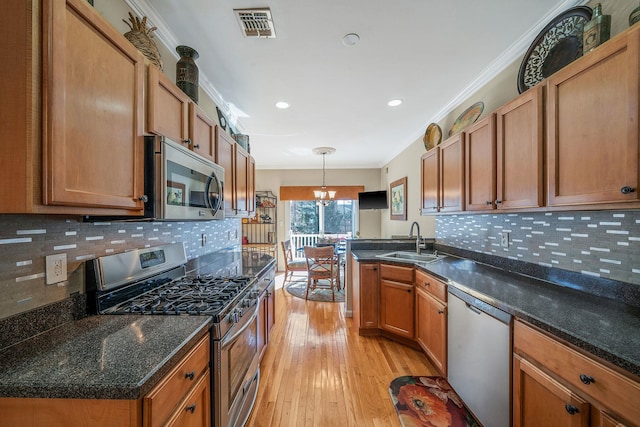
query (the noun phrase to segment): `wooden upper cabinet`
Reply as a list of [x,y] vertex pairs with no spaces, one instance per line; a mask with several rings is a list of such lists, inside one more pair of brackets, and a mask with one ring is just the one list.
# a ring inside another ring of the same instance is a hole
[[137,199],[143,195],[143,110],[144,58],[138,50],[106,21],[84,0],[43,1],[43,170],[45,181],[44,204],[129,209],[134,213],[143,210],[143,204]]
[[256,200],[255,193],[256,195],[255,180],[255,160],[253,156],[249,156],[249,161],[248,182],[249,186],[248,191],[248,206],[249,216],[253,216],[256,211]]
[[496,149],[495,114],[492,113],[480,121],[465,129],[467,136],[465,148],[465,182],[466,210],[487,210],[494,209],[496,197]]
[[249,181],[250,161],[250,157],[247,151],[245,150],[236,143],[235,148],[236,152],[235,157],[235,202],[236,215],[243,216],[247,216],[249,211],[249,191],[250,185]]
[[191,144],[191,149],[198,154],[214,162],[215,162],[215,122],[198,106],[193,102],[189,102],[188,127],[188,133]]
[[440,156],[440,175],[439,173],[441,194],[439,211],[444,212],[464,211],[465,207],[464,195],[465,181],[464,156],[465,138],[465,131],[451,137],[445,141],[438,147],[441,151]]
[[532,88],[497,110],[497,182],[496,209],[525,208],[535,208],[544,206],[543,189],[543,141],[544,137],[543,126],[543,85]]
[[548,175],[547,196],[549,206],[602,204],[611,203],[622,204],[639,201],[639,138],[638,129],[639,103],[640,27],[622,33],[553,75],[547,80],[547,171]]
[[148,100],[147,123],[147,132],[163,136],[175,142],[188,145],[189,134],[188,121],[188,111],[190,102],[190,98],[180,89],[169,78],[153,65],[149,65],[148,78]]
[[440,201],[439,181],[440,155],[440,148],[436,147],[421,156],[421,214],[424,215],[438,212]]
[[216,150],[215,163],[221,166],[225,169],[224,180],[224,204],[225,216],[236,216],[235,187],[235,156],[236,152],[235,147],[236,143],[228,134],[218,126],[215,126],[215,132]]

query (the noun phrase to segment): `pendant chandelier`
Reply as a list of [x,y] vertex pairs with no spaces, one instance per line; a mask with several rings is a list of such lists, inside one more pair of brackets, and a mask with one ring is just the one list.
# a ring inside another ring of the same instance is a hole
[[323,174],[322,179],[322,186],[320,190],[314,190],[315,201],[317,205],[322,205],[326,206],[335,198],[336,191],[327,191],[325,183],[325,158],[327,154],[332,154],[335,152],[335,148],[331,147],[318,147],[313,149],[313,154],[318,154],[323,156],[323,163],[322,170]]

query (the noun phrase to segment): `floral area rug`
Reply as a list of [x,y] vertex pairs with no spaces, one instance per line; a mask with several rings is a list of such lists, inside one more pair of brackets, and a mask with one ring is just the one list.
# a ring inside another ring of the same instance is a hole
[[[300,278],[296,279],[294,276],[294,280],[286,285],[285,289],[292,295],[299,298],[305,299],[307,280],[306,278]],[[314,290],[310,290],[308,298],[309,301],[332,302],[332,294],[330,289],[316,289]],[[335,291],[335,302],[344,302],[345,300],[344,287],[339,291]],[[340,281],[342,285],[344,282]]]
[[401,423],[405,427],[481,427],[481,425],[468,409],[446,380],[445,378],[437,376],[402,376],[393,380],[389,387],[391,398]]

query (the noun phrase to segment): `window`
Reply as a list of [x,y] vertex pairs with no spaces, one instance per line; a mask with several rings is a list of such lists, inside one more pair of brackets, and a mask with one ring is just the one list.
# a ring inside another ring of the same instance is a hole
[[315,201],[291,201],[290,208],[290,222],[291,234],[320,235],[318,236],[328,235],[343,238],[352,236],[354,232],[355,219],[354,216],[357,211],[353,208],[355,204],[353,200],[334,200],[329,202],[327,206],[321,205],[317,205]]

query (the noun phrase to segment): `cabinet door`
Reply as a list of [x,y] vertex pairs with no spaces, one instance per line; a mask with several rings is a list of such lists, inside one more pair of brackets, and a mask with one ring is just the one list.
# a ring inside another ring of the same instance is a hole
[[53,205],[109,207],[131,209],[139,214],[144,206],[138,198],[143,195],[143,113],[144,57],[84,0],[50,1],[43,1],[43,44],[48,47],[43,50],[43,115],[44,121],[43,138],[43,165],[46,189],[43,193],[44,203]]
[[465,207],[464,202],[464,182],[465,178],[464,169],[464,157],[465,133],[463,132],[450,138],[440,146],[441,155],[440,183],[441,195],[440,211],[446,212],[457,211],[463,211]]
[[257,345],[258,353],[261,360],[266,349],[267,339],[267,316],[268,310],[266,296],[265,298],[266,292],[265,292],[259,301],[258,325],[257,330]]
[[180,89],[164,74],[151,64],[148,68],[148,100],[147,131],[159,135],[164,136],[175,142],[184,144],[188,144],[188,108],[190,101],[188,96]]
[[168,426],[191,427],[201,427],[210,426],[211,419],[210,412],[211,403],[210,398],[210,374],[208,370],[199,380],[187,397],[177,409],[173,417],[164,425]]
[[247,201],[248,203],[248,216],[251,217],[255,215],[256,209],[256,202],[255,179],[255,159],[251,156],[249,156],[248,181]]
[[520,427],[585,427],[589,426],[590,405],[571,391],[540,370],[531,363],[518,355],[514,355],[513,374],[513,427]]
[[215,162],[215,124],[213,120],[209,118],[205,112],[193,102],[189,102],[189,117],[188,121],[189,125],[189,138],[191,142],[191,149],[198,154],[214,162]]
[[446,309],[446,305],[423,290],[418,288],[416,291],[416,337],[419,344],[427,354],[436,368],[445,376],[447,375],[447,368],[446,364],[447,358],[447,333],[446,322],[447,316]]
[[548,184],[547,197],[549,206],[636,202],[640,200],[638,155],[639,135],[638,130],[639,100],[640,29],[636,28],[617,37],[551,76],[547,83],[548,100],[547,161]]
[[275,290],[275,284],[271,284],[267,290],[267,295],[266,293],[267,301],[267,311],[266,332],[267,344],[269,341],[270,336],[273,328],[275,324],[275,299],[276,295]]
[[440,173],[440,147],[436,147],[421,156],[421,215],[437,213],[440,203],[439,181]]
[[496,147],[495,117],[493,113],[466,129],[467,138],[465,146],[465,170],[466,210],[472,211],[479,210],[494,210],[496,197]]
[[543,86],[538,85],[497,110],[497,183],[496,208],[501,209],[539,207],[543,206]]
[[235,146],[235,142],[218,126],[215,127],[216,143],[216,163],[225,169],[224,180],[224,202],[225,216],[236,216],[235,205]]
[[248,216],[249,208],[249,190],[250,186],[249,181],[249,175],[250,167],[249,154],[237,144],[235,144],[235,148],[236,152],[235,157],[235,166],[236,164],[235,173],[235,195],[236,205],[235,203],[236,214],[240,216]]
[[359,272],[360,318],[360,328],[378,328],[379,306],[379,272],[377,263],[359,263]]
[[414,304],[413,285],[382,279],[380,282],[380,324],[382,328],[397,335],[405,337],[410,339],[414,339]]

